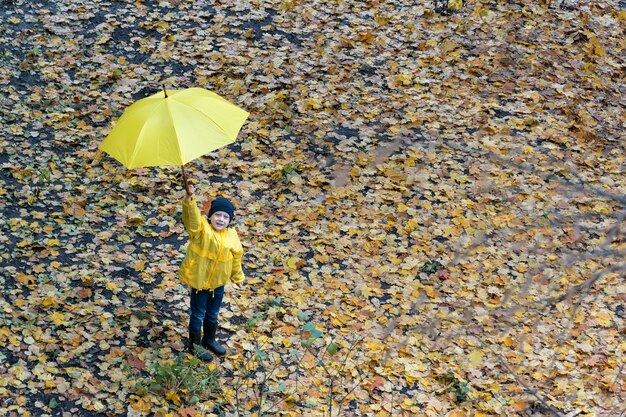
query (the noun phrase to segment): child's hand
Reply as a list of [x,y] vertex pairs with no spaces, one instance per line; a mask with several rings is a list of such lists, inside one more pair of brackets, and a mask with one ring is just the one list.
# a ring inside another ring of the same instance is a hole
[[239,284],[231,283],[232,288],[237,291],[241,289],[241,284]]
[[194,196],[195,191],[195,187],[191,184],[188,185],[188,190],[186,190],[186,193],[185,197],[187,201],[191,201]]

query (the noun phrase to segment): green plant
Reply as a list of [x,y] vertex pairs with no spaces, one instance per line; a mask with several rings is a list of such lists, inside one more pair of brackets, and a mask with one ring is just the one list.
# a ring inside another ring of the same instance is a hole
[[318,369],[314,372],[324,373],[326,380],[326,385],[328,392],[326,399],[326,404],[329,417],[333,417],[333,407],[336,405],[338,409],[337,415],[342,415],[342,407],[349,395],[363,382],[364,377],[358,365],[351,367],[356,370],[360,378],[350,389],[346,388],[345,379],[349,374],[346,369],[349,360],[353,360],[356,353],[363,340],[363,336],[357,337],[349,346],[340,353],[339,345],[333,340],[314,347],[315,341],[322,338],[323,332],[316,327],[314,323],[308,322],[304,324],[301,334],[305,338],[301,343],[302,346],[315,356]]
[[[246,324],[246,330],[250,338],[249,342],[250,348],[244,351],[240,362],[236,364],[233,370],[233,377],[232,384],[235,397],[235,405],[238,415],[244,410],[246,401],[251,399],[259,417],[267,414],[272,408],[268,409],[268,397],[279,392],[284,392],[284,388],[279,385],[275,391],[270,383],[276,373],[282,366],[282,362],[278,356],[267,349],[267,338],[262,336],[258,330],[258,326],[266,319],[265,311],[273,306],[280,305],[280,298],[273,298],[261,306],[261,311],[255,312],[253,316],[249,318]],[[243,311],[242,306],[237,306]]]
[[289,163],[281,168],[281,174],[284,184],[291,183],[296,183],[300,181],[301,177],[298,171],[302,168],[296,163]]
[[152,363],[149,368],[150,373],[149,382],[143,387],[150,393],[164,396],[167,399],[177,405],[184,403],[192,405],[196,403],[208,392],[214,391],[218,387],[219,377],[219,372],[214,369],[211,365],[206,365],[199,358],[185,354],[181,354],[174,361],[158,362]]
[[123,74],[122,70],[118,69],[113,69],[113,70],[110,75],[110,78],[115,81],[116,80],[118,80],[122,78]]
[[317,329],[314,323],[308,321],[303,327],[303,331],[301,332],[306,338],[300,342],[303,348],[310,348],[316,340],[323,336],[323,332]]
[[282,167],[282,173],[285,175],[296,175],[297,173],[297,171],[298,165],[294,163],[288,163],[288,164]]
[[440,262],[436,261],[432,261],[424,264],[422,268],[421,267],[421,272],[423,272],[429,275],[435,274],[442,266]]
[[[246,327],[248,338],[244,343],[249,346],[240,357],[240,361],[233,369],[233,378],[232,382],[235,398],[236,415],[244,415],[249,412],[256,412],[258,416],[271,415],[282,402],[296,402],[305,407],[325,407],[324,415],[333,416],[333,405],[339,408],[337,415],[341,415],[341,407],[353,390],[363,382],[363,377],[359,371],[360,379],[350,388],[346,388],[345,379],[351,377],[347,369],[348,362],[353,359],[363,338],[359,338],[351,344],[324,341],[324,329],[319,329],[306,312],[298,311],[297,318],[301,325],[299,332],[301,344],[293,346],[288,355],[282,355],[274,350],[270,339],[263,334],[264,322],[267,318],[265,312],[274,308],[279,308],[284,304],[280,298],[274,297],[266,300],[254,314],[248,321]],[[324,375],[328,394],[323,404],[311,399],[306,399],[301,396],[308,388],[299,382],[300,375],[308,374],[315,375]],[[311,370],[302,366],[305,356],[313,357],[315,365]],[[235,301],[241,312],[245,310]],[[350,369],[358,369],[357,365]]]
[[468,384],[468,383],[460,379],[452,372],[448,371],[442,378],[443,382],[447,384],[444,392],[451,392],[454,394],[455,400],[458,403],[464,402],[468,399],[468,395],[471,391],[471,389]]
[[39,57],[41,54],[41,50],[37,45],[27,52],[27,56],[32,59]]

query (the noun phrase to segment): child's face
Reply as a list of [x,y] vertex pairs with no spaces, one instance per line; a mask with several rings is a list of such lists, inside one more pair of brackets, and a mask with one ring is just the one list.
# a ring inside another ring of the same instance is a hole
[[215,230],[219,231],[225,229],[228,225],[230,221],[230,216],[225,212],[221,211],[217,211],[211,215],[210,220],[211,224]]

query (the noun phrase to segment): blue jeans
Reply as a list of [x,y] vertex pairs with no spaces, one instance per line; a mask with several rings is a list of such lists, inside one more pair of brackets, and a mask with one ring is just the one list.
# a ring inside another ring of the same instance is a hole
[[216,324],[217,322],[219,312],[224,295],[224,285],[213,290],[201,290],[191,289],[190,306],[190,314],[189,331],[199,333],[202,331],[203,322],[205,321]]

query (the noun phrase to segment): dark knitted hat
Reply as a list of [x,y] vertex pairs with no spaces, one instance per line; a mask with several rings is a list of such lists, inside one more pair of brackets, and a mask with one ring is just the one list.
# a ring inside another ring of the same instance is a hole
[[228,214],[232,223],[232,219],[233,221],[235,207],[227,198],[221,197],[216,197],[211,203],[210,209],[208,215],[209,219],[215,212],[221,211]]

